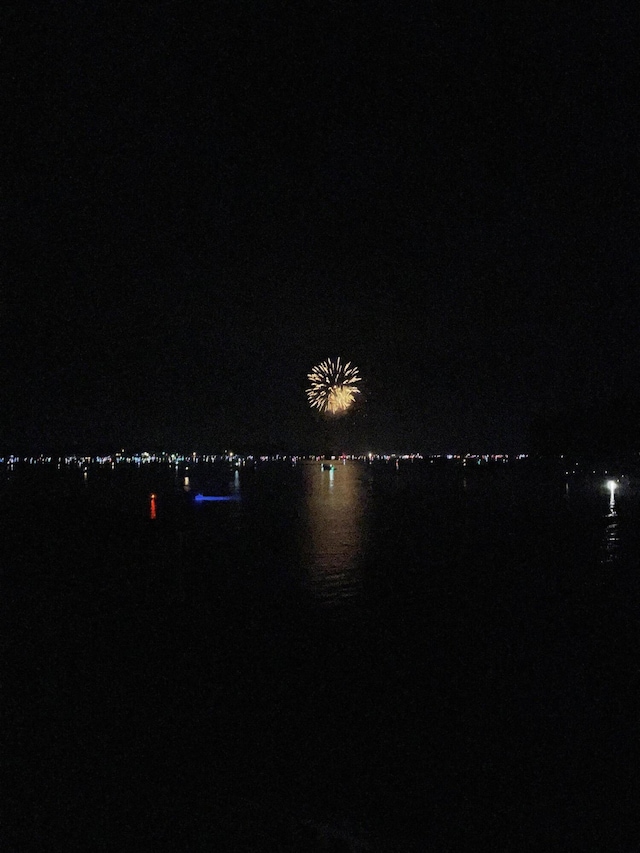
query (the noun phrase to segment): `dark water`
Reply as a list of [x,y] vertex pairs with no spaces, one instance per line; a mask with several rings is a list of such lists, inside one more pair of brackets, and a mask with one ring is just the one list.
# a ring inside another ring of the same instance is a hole
[[[571,476],[522,464],[472,471],[410,463],[369,465],[353,462],[324,472],[318,463],[262,464],[256,468],[194,467],[184,491],[184,472],[152,466],[78,470],[24,467],[4,476],[1,487],[4,764],[4,850],[478,850],[636,850],[640,669],[640,490],[635,477],[624,479],[612,500],[601,476]],[[196,494],[240,495],[241,500],[194,504]]]

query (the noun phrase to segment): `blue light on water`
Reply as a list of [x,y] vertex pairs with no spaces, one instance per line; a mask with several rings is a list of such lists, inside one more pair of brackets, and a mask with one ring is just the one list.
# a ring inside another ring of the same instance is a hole
[[196,502],[211,501],[235,501],[240,500],[240,496],[236,494],[227,496],[206,496],[201,494],[197,494],[194,499]]

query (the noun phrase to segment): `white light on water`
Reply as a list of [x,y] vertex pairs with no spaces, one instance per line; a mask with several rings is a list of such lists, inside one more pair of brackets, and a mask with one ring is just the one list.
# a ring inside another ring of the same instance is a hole
[[608,480],[606,484],[607,487],[610,491],[613,494],[617,488],[617,483],[612,480]]

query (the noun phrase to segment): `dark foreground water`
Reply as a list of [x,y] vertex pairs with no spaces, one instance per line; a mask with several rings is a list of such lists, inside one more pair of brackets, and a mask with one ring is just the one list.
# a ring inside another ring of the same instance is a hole
[[[354,462],[324,472],[318,463],[266,464],[240,469],[203,467],[189,470],[191,492],[184,491],[184,471],[149,466],[82,471],[27,467],[5,475],[0,488],[2,579],[3,851],[190,850],[638,850],[638,819],[640,652],[640,491],[636,477],[624,479],[611,501],[602,476],[571,476],[525,464],[467,471],[415,463],[369,465]],[[194,504],[196,491],[242,499]]]

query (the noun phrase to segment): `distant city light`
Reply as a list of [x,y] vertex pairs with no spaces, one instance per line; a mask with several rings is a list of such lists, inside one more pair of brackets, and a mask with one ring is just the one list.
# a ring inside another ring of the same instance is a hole
[[[185,454],[164,451],[125,453],[121,451],[106,455],[82,455],[72,454],[56,457],[42,454],[37,456],[20,456],[13,454],[0,456],[0,464],[14,471],[14,466],[31,465],[41,466],[52,465],[59,469],[63,466],[81,471],[85,475],[96,466],[114,470],[125,465],[140,467],[147,465],[166,466],[182,472],[180,479],[183,486],[190,487],[189,475],[191,466],[228,464],[236,471],[240,468],[254,466],[261,462],[294,464],[299,461],[308,460],[320,461],[326,457],[316,454],[240,454],[226,450],[221,453],[200,454],[195,456],[191,453]],[[426,460],[430,463],[447,462],[453,465],[511,463],[530,458],[525,454],[459,454],[443,453],[425,454],[417,452],[382,452],[369,451],[362,453],[332,455],[330,459],[346,461],[363,461],[395,464],[399,459],[411,462]],[[603,471],[605,477],[608,471]],[[576,469],[579,463],[575,462]]]

